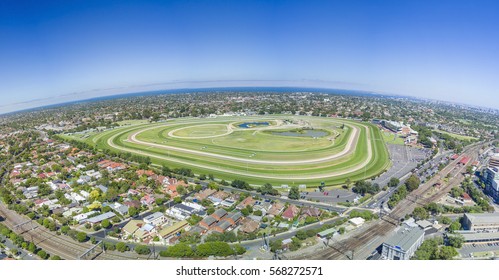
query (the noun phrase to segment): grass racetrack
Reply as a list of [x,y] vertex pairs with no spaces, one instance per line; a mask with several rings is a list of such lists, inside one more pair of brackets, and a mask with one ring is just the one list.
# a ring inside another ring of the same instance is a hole
[[100,149],[148,156],[154,164],[168,166],[172,168],[183,167],[192,169],[196,174],[212,174],[218,179],[232,180],[241,179],[255,185],[260,185],[268,182],[275,186],[304,184],[311,187],[324,182],[328,185],[340,185],[348,178],[353,181],[369,178],[378,175],[388,168],[390,164],[388,153],[381,133],[375,125],[350,120],[316,117],[277,115],[270,116],[199,118],[183,118],[148,124],[133,124],[102,132],[80,137],[76,135],[60,135],[65,138],[83,141]]

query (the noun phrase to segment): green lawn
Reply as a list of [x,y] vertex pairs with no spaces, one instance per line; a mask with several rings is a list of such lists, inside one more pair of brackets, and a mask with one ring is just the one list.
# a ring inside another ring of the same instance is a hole
[[436,129],[435,131],[441,133],[446,134],[450,136],[459,140],[478,140],[478,138],[470,136],[460,135],[444,131]]
[[381,133],[385,142],[389,144],[404,145],[405,143],[403,138],[396,134],[390,132],[386,132],[382,131]]

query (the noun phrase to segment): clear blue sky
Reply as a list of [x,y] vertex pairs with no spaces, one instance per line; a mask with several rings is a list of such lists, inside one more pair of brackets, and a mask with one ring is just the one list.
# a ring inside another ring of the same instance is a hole
[[[190,81],[226,81],[271,80],[275,82],[252,82],[264,85],[310,85],[369,90],[453,101],[499,108],[499,1],[244,1],[240,0],[228,1],[108,1],[102,0],[42,1],[2,0],[0,6],[0,112],[13,111],[35,106],[120,92],[135,91],[145,84],[168,88],[189,85]],[[230,85],[245,85],[251,82],[234,82]],[[213,86],[226,85],[222,82],[210,82]]]

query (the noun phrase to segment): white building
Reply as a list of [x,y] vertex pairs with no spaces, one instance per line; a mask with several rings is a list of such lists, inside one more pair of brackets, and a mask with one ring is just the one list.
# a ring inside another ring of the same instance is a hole
[[167,220],[166,216],[162,213],[160,212],[156,212],[152,214],[145,217],[144,217],[143,221],[148,224],[150,224],[156,227],[156,226],[160,226],[164,224]]
[[418,227],[411,228],[407,227],[401,227],[391,238],[382,244],[382,251],[381,258],[389,260],[408,260],[412,257],[419,246],[423,243],[424,239],[424,231]]

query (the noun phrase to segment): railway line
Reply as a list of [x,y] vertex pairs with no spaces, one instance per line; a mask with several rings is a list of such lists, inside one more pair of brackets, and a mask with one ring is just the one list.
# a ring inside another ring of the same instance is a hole
[[[320,260],[327,259],[355,259],[355,252],[366,250],[372,251],[385,239],[387,235],[397,227],[400,219],[411,213],[419,205],[425,205],[431,202],[438,200],[449,191],[454,186],[462,181],[464,177],[462,173],[466,166],[476,159],[479,146],[472,146],[458,158],[444,168],[434,177],[414,191],[409,194],[407,198],[401,201],[389,214],[374,222],[364,231],[356,234],[346,240],[334,242],[327,249],[309,256],[301,257],[307,259],[316,259]],[[434,193],[426,197],[425,196],[436,183],[444,179],[450,173],[450,179],[444,186]],[[468,156],[472,159],[465,165],[459,166],[459,162],[464,156]],[[371,249],[366,247],[375,246]]]
[[[93,244],[83,243],[78,242],[65,235],[58,235],[39,225],[35,221],[31,221],[37,226],[34,229],[29,223],[19,226],[15,226],[28,221],[18,214],[10,210],[6,209],[4,205],[0,203],[0,214],[6,219],[2,222],[12,230],[23,237],[27,241],[33,242],[37,247],[41,248],[52,255],[57,255],[62,258],[68,260],[77,260],[81,255],[94,246]],[[102,260],[118,260],[141,259],[147,259],[149,256],[136,256],[128,255],[106,251],[108,252],[91,255],[91,259]]]

